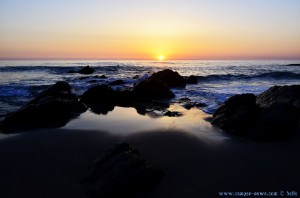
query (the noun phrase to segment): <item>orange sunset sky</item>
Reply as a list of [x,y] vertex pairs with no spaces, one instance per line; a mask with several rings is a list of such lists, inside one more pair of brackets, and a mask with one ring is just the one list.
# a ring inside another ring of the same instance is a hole
[[85,1],[73,0],[53,0],[49,1],[29,0],[0,0],[0,59],[155,59],[162,55],[166,59],[300,59],[300,0],[253,0],[249,1],[243,0],[155,0],[151,1],[133,0],[117,0],[103,1],[89,0]]

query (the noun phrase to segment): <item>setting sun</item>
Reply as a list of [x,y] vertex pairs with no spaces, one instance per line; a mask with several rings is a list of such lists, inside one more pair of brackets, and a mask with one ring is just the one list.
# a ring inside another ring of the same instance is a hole
[[161,61],[165,59],[163,55],[161,55],[157,58]]

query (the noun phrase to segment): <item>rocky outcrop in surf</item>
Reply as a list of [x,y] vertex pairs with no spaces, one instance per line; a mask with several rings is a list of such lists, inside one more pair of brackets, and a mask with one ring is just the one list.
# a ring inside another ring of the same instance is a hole
[[34,99],[27,104],[16,111],[11,113],[7,114],[1,124],[1,128],[2,132],[7,133],[22,130],[27,130],[41,128],[55,128],[64,126],[68,121],[86,111],[85,105],[78,101],[78,99],[75,94],[72,93],[71,86],[67,82],[61,81],[53,85],[49,88],[41,93]]
[[153,74],[150,78],[150,79],[154,79],[159,80],[163,82],[169,87],[184,87],[186,86],[186,82],[184,78],[177,72],[173,71],[169,69],[164,69],[166,70],[160,71],[158,72]]
[[262,93],[256,97],[254,94],[248,94],[236,95],[230,98],[221,105],[216,111],[213,116],[212,124],[231,134],[245,137],[257,140],[279,140],[288,138],[295,134],[299,129],[300,107],[299,103],[300,99],[300,85],[293,85],[291,86],[275,86]]

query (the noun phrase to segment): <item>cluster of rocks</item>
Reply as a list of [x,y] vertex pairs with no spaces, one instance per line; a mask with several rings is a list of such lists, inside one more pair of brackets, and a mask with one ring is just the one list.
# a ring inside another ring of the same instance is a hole
[[[173,117],[182,115],[178,112],[168,112],[169,100],[175,96],[169,88],[176,87],[185,87],[187,83],[196,83],[197,78],[193,75],[186,79],[172,70],[167,69],[156,73],[137,84],[132,88],[120,90],[114,90],[110,86],[120,85],[125,82],[121,80],[114,81],[109,85],[103,84],[92,87],[85,92],[79,97],[72,93],[72,87],[66,82],[58,82],[38,95],[37,97],[15,112],[8,113],[0,125],[2,132],[7,133],[20,130],[26,130],[38,128],[62,127],[70,120],[84,112],[89,108],[93,112],[99,114],[106,114],[114,109],[115,106],[130,107],[134,107],[140,115],[144,115],[147,113],[157,111],[162,112],[161,115]],[[253,94],[246,94],[236,95],[230,98],[221,105],[213,115],[212,124],[226,132],[236,135],[261,140],[269,140],[286,138],[292,135],[299,128],[300,102],[300,85],[294,85],[292,86],[275,86],[257,96]],[[182,98],[177,102],[185,108],[189,109],[195,106],[203,106],[204,104],[192,102],[189,98]],[[90,70],[88,65],[85,70]]]
[[[176,96],[170,91],[170,87],[184,87],[186,84],[184,78],[177,73],[170,70],[166,70],[155,73],[150,77],[137,84],[133,88],[122,90],[113,90],[110,86],[102,84],[90,88],[79,97],[72,93],[72,87],[66,82],[57,82],[57,83],[41,93],[33,100],[18,110],[7,115],[2,122],[0,126],[2,131],[5,133],[21,130],[26,130],[38,128],[51,128],[62,127],[71,119],[79,115],[89,108],[94,112],[100,114],[105,114],[114,109],[115,106],[132,107],[136,108],[137,112],[143,115],[150,109],[154,110],[157,109],[165,113],[162,115],[169,116],[180,116],[177,112],[167,112],[166,110],[169,106],[168,100]],[[111,83],[111,85],[119,85],[124,83],[124,81],[118,80]],[[90,66],[84,68],[84,70],[89,70]]]
[[226,132],[239,136],[245,137],[257,140],[275,140],[288,138],[299,132],[300,104],[300,85],[294,85],[290,86],[274,86],[257,96],[250,94],[246,94],[236,95],[230,98],[219,107],[213,115],[212,124],[220,128]]
[[126,143],[123,143],[116,146],[112,147],[108,153],[102,158],[96,161],[91,167],[89,172],[81,182],[82,185],[86,186],[87,190],[87,195],[90,197],[134,197],[136,193],[143,192],[149,190],[157,185],[159,181],[164,174],[163,171],[152,164],[143,157],[137,149]]

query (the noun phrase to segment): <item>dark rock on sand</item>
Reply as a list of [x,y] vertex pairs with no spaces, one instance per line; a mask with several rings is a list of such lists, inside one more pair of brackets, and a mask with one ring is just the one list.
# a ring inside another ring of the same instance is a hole
[[138,150],[137,150],[125,142],[111,149],[111,151],[104,157],[96,162],[93,166],[89,174],[83,180],[81,183],[87,187],[89,197],[103,197],[107,198],[120,197],[134,197],[138,193],[144,192],[151,189],[156,186],[159,182],[160,178],[163,176],[163,172],[152,164],[142,157]]
[[185,97],[187,98],[181,98],[178,100],[178,104],[179,102],[181,106],[188,110],[189,110],[194,107],[202,107],[206,105],[202,103],[192,102],[189,98]]
[[116,104],[116,98],[115,91],[110,87],[106,85],[98,85],[93,87],[92,87],[85,92],[83,94],[80,98],[80,100],[90,108],[94,112],[98,114],[102,113],[103,114],[107,114],[108,112],[113,110]]
[[293,85],[289,86],[274,86],[270,88],[266,91],[258,95],[256,103],[261,107],[267,107],[276,104],[284,103],[292,105],[298,108],[300,108],[300,85]]
[[192,75],[188,77],[186,83],[189,84],[197,84],[198,82],[198,80],[196,76]]
[[182,113],[174,111],[166,111],[168,112],[164,113],[165,116],[172,117],[178,117],[182,116]]
[[172,87],[184,87],[186,86],[186,82],[184,78],[176,72],[173,71],[169,69],[164,69],[166,70],[160,71],[158,72],[153,74],[150,78],[150,79],[154,79],[159,80],[165,83],[167,86]]
[[109,84],[113,86],[118,85],[122,85],[126,83],[122,80],[116,80],[112,82]]
[[8,114],[4,119],[1,124],[1,130],[6,133],[23,130],[27,130],[41,128],[52,128],[61,127],[65,125],[69,120],[79,115],[86,110],[86,106],[79,102],[77,98],[71,91],[71,86],[66,82],[62,81],[58,82],[46,90],[42,92],[34,99],[27,104],[16,111]]
[[216,111],[213,116],[212,124],[222,129],[227,132],[238,135],[244,135],[247,130],[256,122],[257,117],[259,114],[259,110],[256,104],[256,96],[253,94],[243,94],[241,95],[236,95],[230,98],[221,105]]
[[139,75],[136,75],[132,78],[134,79],[138,79],[139,77]]
[[150,78],[139,83],[133,88],[133,92],[137,99],[137,100],[142,101],[150,101],[154,99],[169,99],[175,97],[175,96],[171,91],[167,85],[163,82],[159,80],[152,78]]
[[[146,115],[146,114],[151,116],[152,113],[155,114],[159,116],[162,116],[164,111],[165,113],[169,107],[170,106],[168,102],[163,102],[153,101],[151,102],[137,102],[133,104],[133,106],[137,111],[138,114],[142,115]],[[160,112],[159,115],[157,113],[153,113],[154,112]]]
[[274,104],[265,108],[263,108],[259,118],[252,131],[252,134],[249,134],[251,138],[255,139],[264,140],[281,140],[289,137],[295,134],[297,126],[298,121],[298,117],[296,109],[292,105],[284,103],[279,104]]
[[258,96],[257,98],[252,94],[235,95],[229,99],[217,109],[213,116],[212,124],[220,128],[229,133],[257,140],[281,140],[295,135],[295,131],[299,131],[299,119],[300,115],[299,111],[300,89],[300,85],[293,85],[291,86],[276,86],[272,87]]
[[89,66],[86,66],[79,70],[78,73],[83,74],[90,74],[94,73],[94,69],[92,68],[88,65]]

